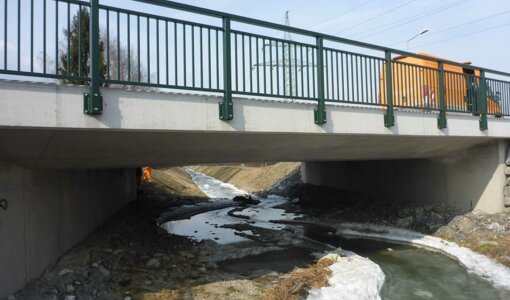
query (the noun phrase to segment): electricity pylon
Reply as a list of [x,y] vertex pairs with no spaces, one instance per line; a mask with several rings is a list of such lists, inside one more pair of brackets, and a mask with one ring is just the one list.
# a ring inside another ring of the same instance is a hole
[[[284,40],[289,41],[289,43],[282,43],[274,41],[267,43],[262,46],[262,51],[266,51],[266,48],[271,47],[276,47],[278,52],[278,48],[283,48],[283,58],[269,62],[263,63],[257,63],[252,66],[252,70],[258,66],[271,66],[271,73],[274,68],[283,68],[283,71],[285,75],[285,80],[284,85],[285,95],[297,95],[297,78],[296,67],[299,72],[303,68],[313,67],[314,66],[313,62],[309,64],[297,59],[295,56],[295,50],[296,45],[292,43],[292,36],[291,32],[284,32]],[[286,11],[285,16],[285,25],[290,27],[289,11]]]

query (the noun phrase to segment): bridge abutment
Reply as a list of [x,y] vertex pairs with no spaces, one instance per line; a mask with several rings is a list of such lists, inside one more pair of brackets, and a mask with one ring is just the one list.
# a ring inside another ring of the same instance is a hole
[[59,170],[27,168],[0,162],[0,199],[6,199],[7,209],[0,208],[0,299],[7,296],[42,274],[45,269],[57,260],[59,256],[83,239],[116,212],[136,197],[135,169],[85,170]]
[[397,201],[423,203],[443,203],[454,209],[465,210],[478,210],[488,213],[496,213],[502,211],[505,206],[504,192],[506,183],[505,170],[505,160],[508,150],[508,141],[499,141],[457,152],[447,156],[422,159],[347,161],[335,162],[307,162],[302,164],[302,176],[305,183],[313,184],[360,192]]

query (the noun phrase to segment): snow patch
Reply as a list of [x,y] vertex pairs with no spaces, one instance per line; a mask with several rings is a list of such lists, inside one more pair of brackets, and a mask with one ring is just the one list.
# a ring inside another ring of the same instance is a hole
[[510,290],[510,269],[487,257],[480,254],[476,253],[469,249],[436,237],[430,236],[413,231],[386,226],[370,224],[350,223],[343,223],[338,226],[337,234],[372,238],[417,245],[427,248],[438,250],[458,260],[469,272],[478,276],[490,282],[495,286]]
[[243,190],[236,188],[234,185],[226,183],[214,178],[188,168],[186,170],[192,179],[202,192],[208,197],[212,199],[232,199],[237,196],[248,195],[250,194]]
[[384,283],[385,276],[381,268],[369,259],[360,256],[352,252],[339,249],[337,251],[340,255],[336,256],[337,261],[328,268],[333,272],[328,282],[329,286],[320,288],[315,288],[310,290],[307,299],[310,300],[326,300],[330,299],[357,300],[380,300],[380,291]]

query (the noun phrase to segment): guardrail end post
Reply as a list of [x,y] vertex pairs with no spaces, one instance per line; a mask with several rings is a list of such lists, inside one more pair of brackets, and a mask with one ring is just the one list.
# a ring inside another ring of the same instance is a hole
[[324,57],[323,38],[319,36],[316,37],[317,53],[317,73],[318,95],[318,104],[316,109],[314,109],[314,122],[318,125],[322,125],[326,123],[325,97],[324,86]]
[[233,119],[233,109],[232,94],[231,53],[231,22],[229,18],[225,17],[223,19],[223,66],[224,88],[224,93],[223,102],[219,103],[219,118],[224,121],[228,121]]
[[440,130],[447,128],[446,110],[444,82],[444,63],[442,62],[438,62],[438,70],[439,92],[439,107],[440,109],[437,123]]
[[487,89],[485,75],[485,73],[482,69],[480,72],[480,79],[478,99],[479,103],[480,111],[480,119],[479,124],[481,132],[482,131],[484,131],[488,129],[487,111]]
[[393,102],[392,79],[392,59],[390,51],[386,50],[385,53],[386,66],[385,67],[385,86],[387,105],[387,109],[384,115],[384,123],[385,127],[390,128],[395,125],[395,121],[393,107]]
[[90,49],[90,93],[84,93],[84,114],[97,115],[103,113],[103,98],[100,92],[100,66],[99,61],[100,53],[99,46],[100,48],[99,25],[99,0],[90,0],[90,7]]

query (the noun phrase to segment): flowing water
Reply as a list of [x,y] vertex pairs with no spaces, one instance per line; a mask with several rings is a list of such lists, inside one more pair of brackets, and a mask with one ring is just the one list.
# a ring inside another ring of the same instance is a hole
[[[409,299],[510,299],[509,291],[493,287],[490,283],[470,273],[454,259],[439,253],[414,247],[372,240],[337,236],[320,226],[308,225],[302,227],[306,237],[347,250],[368,258],[380,266],[386,277],[381,293],[381,299]],[[212,239],[221,244],[227,244],[250,240],[250,232],[245,230],[241,236],[239,230],[221,227],[222,225],[245,224],[268,229],[281,230],[287,226],[270,222],[272,220],[292,220],[300,216],[296,214],[287,213],[282,209],[275,207],[288,200],[280,197],[272,196],[257,205],[251,206],[234,214],[245,218],[232,217],[226,214],[231,208],[216,210],[200,214],[184,220],[171,221],[162,225],[169,233],[188,236],[196,240]],[[260,275],[271,271],[286,272],[295,267],[303,266],[312,261],[309,250],[293,247],[282,251],[275,251],[239,259],[224,261],[219,265],[222,270],[246,276]],[[205,175],[189,170],[190,174],[199,187],[213,199],[219,198],[232,198],[246,193],[230,185]]]

